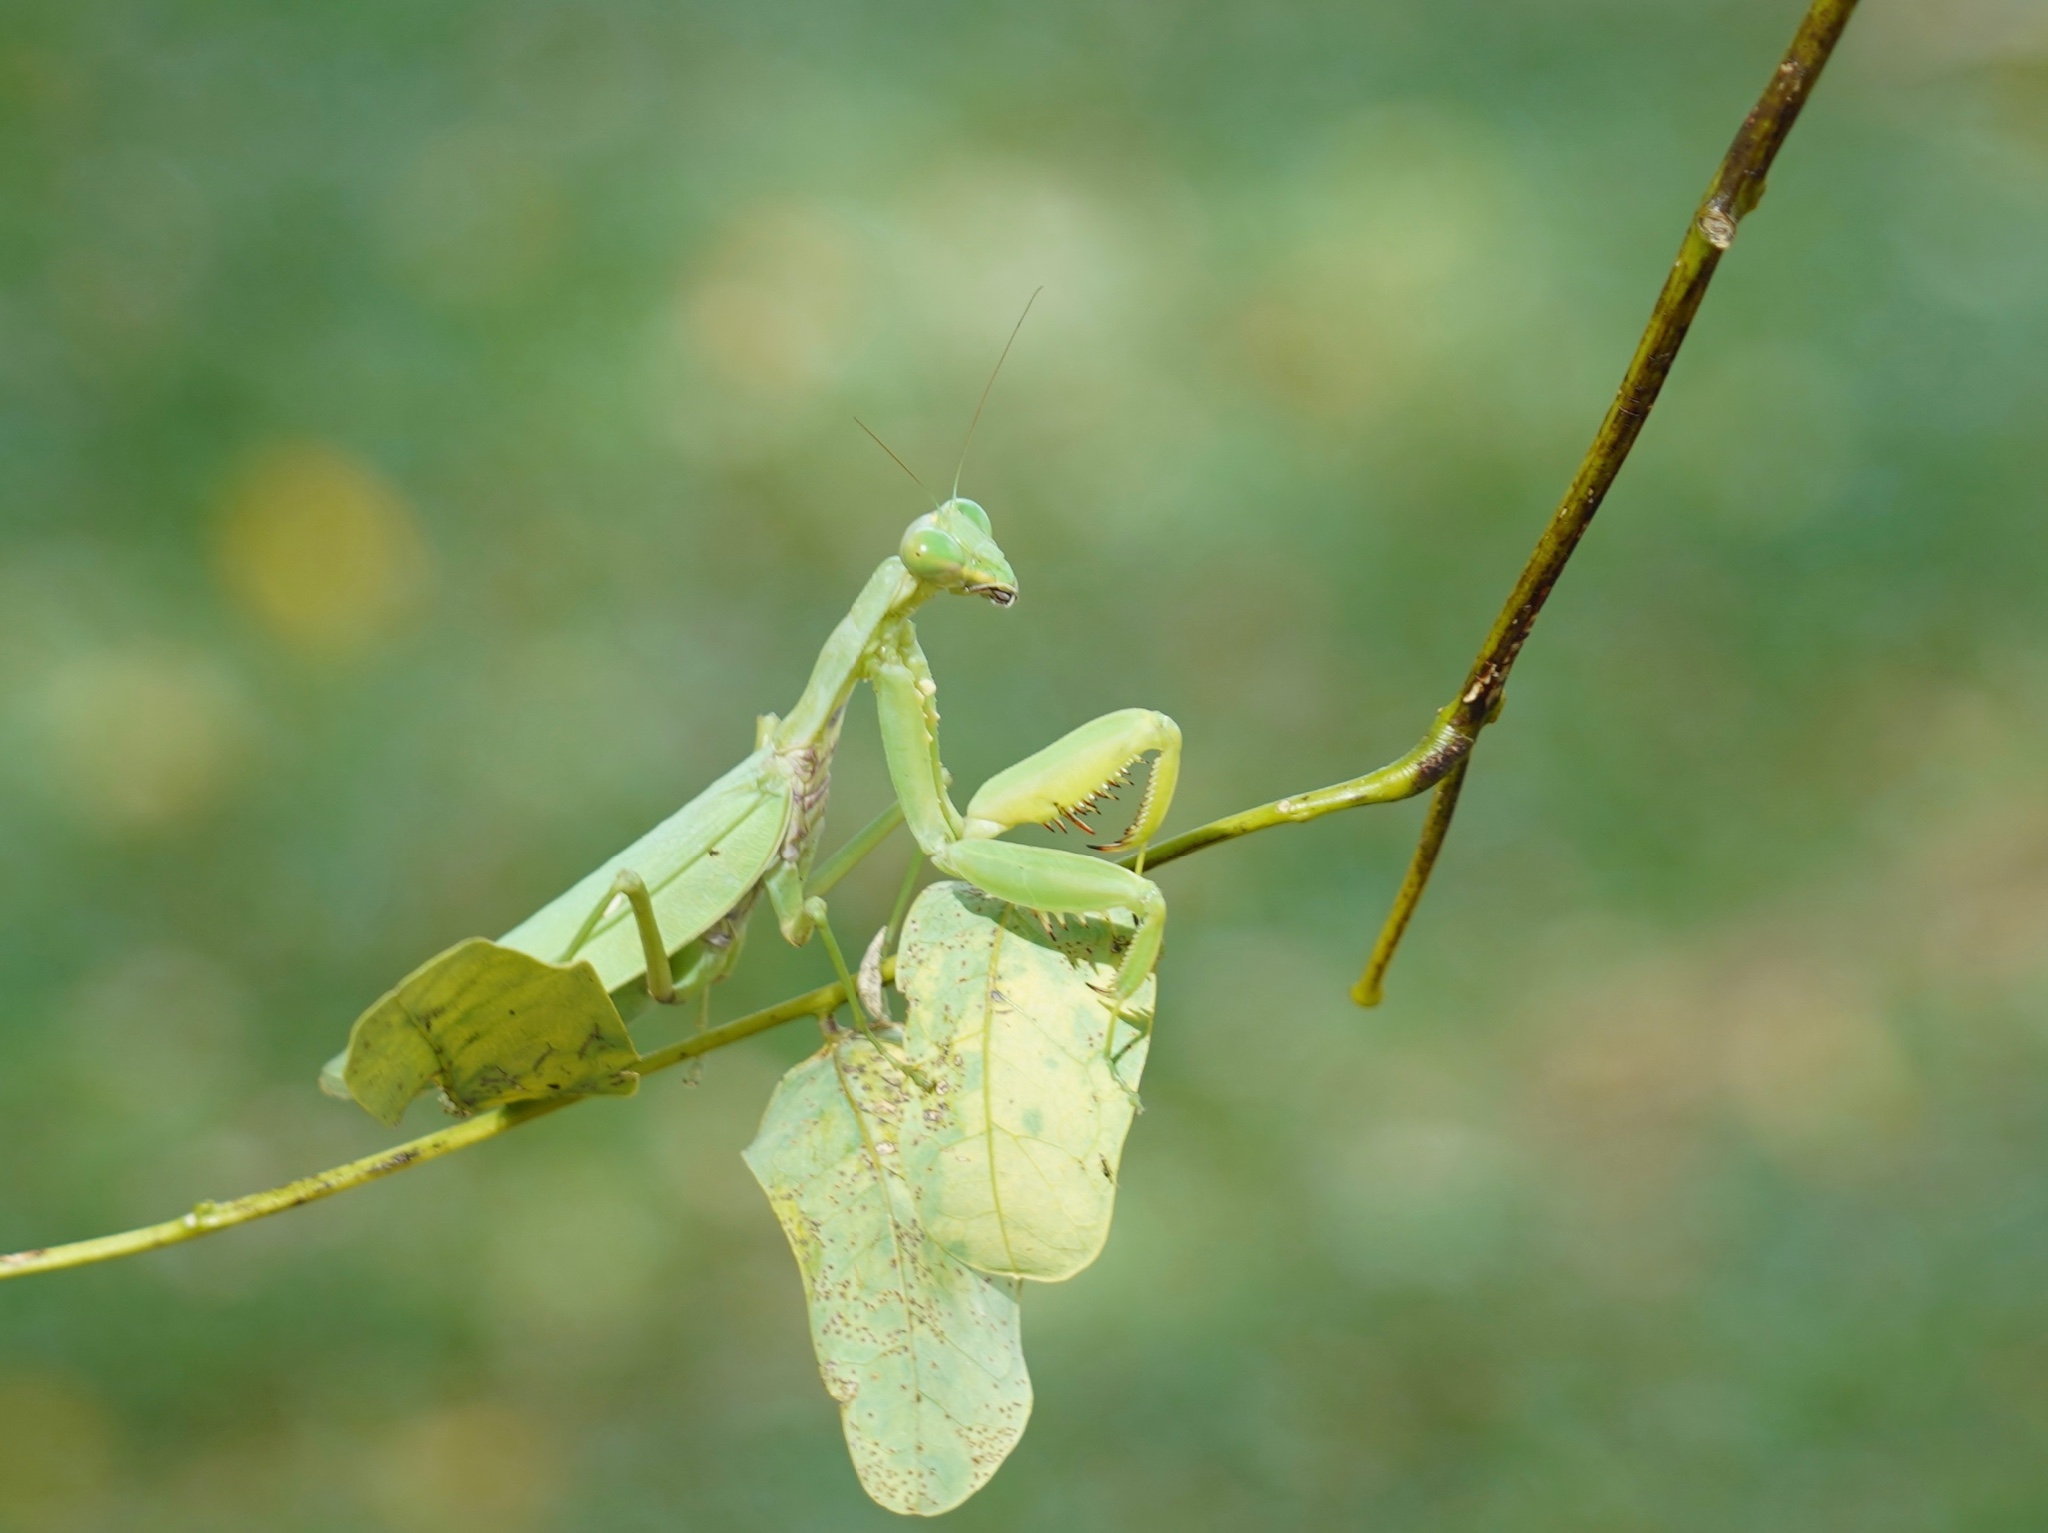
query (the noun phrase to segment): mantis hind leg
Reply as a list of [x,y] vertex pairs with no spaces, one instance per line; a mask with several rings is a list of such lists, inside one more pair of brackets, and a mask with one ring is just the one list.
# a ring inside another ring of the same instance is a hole
[[[712,988],[736,967],[744,942],[747,920],[752,908],[752,895],[675,955],[672,961],[677,999],[695,997],[697,1033],[709,1030]],[[692,1057],[685,1078],[692,1085],[701,1079],[705,1055]]]
[[563,965],[572,962],[600,923],[622,898],[630,906],[643,950],[646,993],[659,1004],[674,1005],[687,996],[701,995],[708,1001],[709,987],[726,977],[738,960],[754,896],[750,894],[671,958],[644,881],[633,869],[622,869],[556,962]]
[[926,1093],[934,1089],[930,1078],[903,1056],[900,1049],[892,1050],[884,1044],[868,1015],[860,994],[860,983],[849,970],[832,929],[825,901],[816,895],[805,900],[805,914],[810,925],[821,938],[844,992],[846,1003],[862,1036],[886,1059],[895,1064]]

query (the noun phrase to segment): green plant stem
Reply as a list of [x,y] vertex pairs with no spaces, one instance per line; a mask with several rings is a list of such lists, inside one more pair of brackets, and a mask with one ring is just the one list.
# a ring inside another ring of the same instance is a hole
[[[1784,60],[1736,138],[1693,219],[1640,344],[1598,434],[1481,650],[1457,700],[1443,710],[1416,746],[1392,763],[1357,778],[1241,811],[1160,843],[1144,855],[1152,868],[1249,834],[1368,804],[1394,802],[1437,788],[1420,844],[1355,996],[1364,1005],[1377,1003],[1380,982],[1424,889],[1450,823],[1470,752],[1479,733],[1498,716],[1506,680],[1539,613],[1639,434],[1713,274],[1740,221],[1761,196],[1765,174],[1854,9],[1855,0],[1814,0]],[[180,1217],[133,1231],[0,1256],[0,1280],[91,1264],[185,1242],[310,1203],[461,1150],[588,1099],[574,1098],[499,1107],[400,1146],[281,1186],[223,1203],[202,1202]],[[705,1031],[641,1058],[639,1073],[655,1073],[802,1017],[824,1015],[847,1002],[847,987],[836,982]],[[834,881],[893,830],[901,809],[893,806],[874,819],[822,868],[814,886]]]
[[[1158,843],[1142,853],[1147,867],[1152,869],[1215,845],[1276,826],[1303,823],[1340,810],[1407,799],[1432,787],[1466,755],[1473,737],[1454,719],[1454,708],[1446,708],[1411,751],[1373,772],[1330,786],[1290,796],[1230,815]],[[1135,866],[1139,853],[1132,853],[1119,860],[1125,866]]]
[[1813,0],[1788,50],[1735,137],[1692,218],[1641,339],[1595,437],[1472,666],[1456,706],[1458,721],[1475,735],[1496,706],[1508,676],[1544,604],[1624,464],[1650,414],[1723,255],[1733,244],[1740,219],[1761,201],[1766,176],[1853,12],[1857,0]]
[[179,1244],[322,1199],[467,1147],[581,1100],[573,1098],[524,1103],[492,1110],[400,1146],[267,1190],[222,1203],[202,1201],[182,1216],[153,1225],[73,1243],[0,1255],[0,1279],[78,1267]]

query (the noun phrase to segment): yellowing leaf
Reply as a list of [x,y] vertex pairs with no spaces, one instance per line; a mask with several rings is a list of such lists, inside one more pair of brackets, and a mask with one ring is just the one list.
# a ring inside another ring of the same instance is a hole
[[933,1516],[956,1507],[990,1478],[1020,1438],[1031,1410],[1031,1387],[1021,1351],[1016,1283],[976,1272],[947,1255],[919,1228],[910,1193],[896,1167],[904,1116],[923,1099],[892,1061],[863,1039],[848,1034],[790,1070],[778,1086],[745,1159],[775,1209],[803,1275],[815,1350],[827,1389],[839,1403],[851,1458],[867,1493],[879,1504],[898,1513]]
[[374,1115],[394,1126],[412,1100],[430,1085],[439,1085],[451,1110],[467,1113],[513,1101],[588,1094],[630,1094],[637,1089],[637,1051],[602,982],[588,963],[557,966],[474,937],[429,960],[362,1015],[354,1025],[338,1072],[350,1095]]
[[1121,1151],[1135,1108],[1125,1086],[1135,1089],[1144,1060],[1155,986],[1149,977],[1119,1023],[1120,1059],[1114,1071],[1103,1047],[1111,1013],[1105,996],[1130,929],[1099,920],[1069,921],[1048,935],[1035,915],[954,881],[928,887],[911,911],[899,950],[896,983],[908,1001],[907,1052],[937,1088],[919,1099],[903,1139],[903,1174],[917,1191],[919,1219],[932,1238],[957,1258],[982,1271],[1048,1281],[1068,1278],[1095,1260],[1108,1236]]

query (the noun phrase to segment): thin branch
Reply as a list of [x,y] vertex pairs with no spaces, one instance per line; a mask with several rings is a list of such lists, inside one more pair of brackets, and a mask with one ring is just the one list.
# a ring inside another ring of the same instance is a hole
[[1740,219],[1761,200],[1768,171],[1840,37],[1857,0],[1814,0],[1785,56],[1731,144],[1693,218],[1631,362],[1593,442],[1473,664],[1458,703],[1460,722],[1475,734],[1497,702],[1508,675],[1548,597],[1632,449],[1654,405],[1720,261],[1734,241]]
[[1382,999],[1385,973],[1422,895],[1451,822],[1471,757],[1469,751],[1445,774],[1435,792],[1416,853],[1362,975],[1351,996],[1362,1007],[1376,1007]]
[[[1455,705],[1440,712],[1429,731],[1407,754],[1372,772],[1331,786],[1289,796],[1225,817],[1158,843],[1143,854],[1147,868],[1160,866],[1209,847],[1279,825],[1303,823],[1343,809],[1399,801],[1426,791],[1446,775],[1469,751],[1473,736],[1455,721]],[[1123,866],[1134,866],[1138,853],[1119,859]]]
[[223,1203],[203,1201],[178,1218],[124,1232],[51,1247],[0,1255],[0,1279],[84,1266],[187,1242],[358,1187],[405,1169],[470,1146],[582,1099],[568,1098],[523,1103],[486,1112],[400,1146],[280,1186]]
[[[1857,0],[1813,0],[1785,56],[1736,135],[1694,215],[1633,357],[1595,438],[1476,658],[1450,714],[1469,751],[1471,742],[1498,715],[1507,679],[1545,603],[1638,439],[1722,257],[1734,242],[1740,220],[1761,200],[1769,170],[1843,32]],[[1457,802],[1454,791],[1439,797],[1354,997],[1364,1006],[1378,1004],[1380,982],[1426,885]]]
[[[102,1262],[191,1241],[314,1202],[478,1144],[530,1122],[595,1098],[572,1097],[502,1106],[382,1152],[277,1187],[224,1202],[203,1201],[182,1216],[121,1233],[0,1256],[0,1281]],[[1243,811],[1161,843],[1147,858],[1151,867],[1277,825],[1300,823],[1362,804],[1395,801],[1425,790],[1462,757],[1465,745],[1443,718],[1417,748],[1385,768],[1345,783]],[[845,987],[835,982],[710,1029],[641,1057],[635,1069],[643,1078],[795,1020],[826,1015],[847,1002]],[[820,871],[835,879],[853,859],[846,855],[852,848],[877,846],[901,818],[900,806],[891,806],[855,835]],[[883,978],[893,978],[894,958],[882,964]]]

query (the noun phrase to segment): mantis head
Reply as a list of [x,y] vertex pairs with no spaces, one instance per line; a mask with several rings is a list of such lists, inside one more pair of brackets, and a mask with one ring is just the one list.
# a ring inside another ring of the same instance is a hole
[[986,597],[999,607],[1008,607],[1017,597],[1017,580],[1007,560],[992,536],[987,514],[977,503],[955,496],[909,525],[898,552],[904,567],[920,582],[944,590]]

